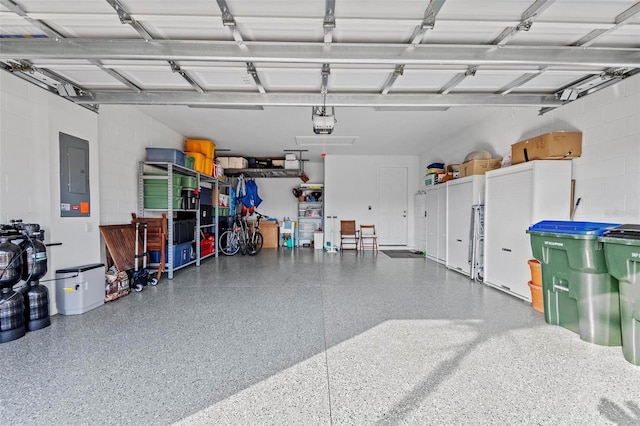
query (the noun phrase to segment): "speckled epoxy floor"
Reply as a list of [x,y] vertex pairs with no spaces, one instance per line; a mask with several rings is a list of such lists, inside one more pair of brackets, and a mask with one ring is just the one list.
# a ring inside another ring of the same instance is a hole
[[5,425],[214,424],[313,424],[408,424],[431,425],[454,424],[528,424],[557,425],[640,424],[640,369],[625,361],[619,347],[603,347],[581,341],[577,335],[560,327],[547,325],[541,315],[519,300],[471,281],[430,261],[419,259],[393,259],[384,255],[326,254],[318,250],[265,250],[255,257],[208,258],[200,268],[190,267],[176,272],[175,277],[79,316],[54,316],[52,326],[0,346],[0,424]]

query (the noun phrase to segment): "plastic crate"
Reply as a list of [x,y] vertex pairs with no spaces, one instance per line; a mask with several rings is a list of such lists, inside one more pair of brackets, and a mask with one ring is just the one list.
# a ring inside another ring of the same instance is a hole
[[194,165],[193,169],[198,172],[202,173],[204,169],[205,165],[205,159],[206,159],[205,155],[199,152],[190,151],[186,151],[186,154],[193,157],[194,159]]
[[195,158],[187,153],[185,153],[185,167],[190,169],[192,170],[194,169],[195,159]]
[[204,162],[204,166],[202,171],[200,172],[202,173],[211,176],[213,171],[214,162],[213,159],[209,158],[205,158]]
[[[167,173],[144,173],[144,183],[154,185],[162,185],[166,186],[167,182],[166,179],[153,179],[149,177],[154,176],[167,176]],[[172,179],[174,185],[181,185],[182,176],[178,174],[173,174]]]
[[181,176],[181,184],[183,188],[188,189],[192,189],[197,188],[197,178],[192,176]]
[[177,149],[163,148],[151,148],[147,147],[146,150],[147,161],[154,162],[168,162],[176,164],[181,166],[185,166],[185,153]]
[[[144,209],[168,209],[167,195],[161,196],[150,196],[144,195]],[[182,197],[180,195],[173,197],[172,204],[172,209],[179,209],[181,205]]]
[[[168,195],[168,188],[166,184],[161,185],[149,184],[145,183],[144,188],[144,197],[151,196],[162,196],[166,199]],[[172,185],[173,193],[174,197],[181,195],[182,187],[178,185]]]
[[200,153],[204,155],[205,157],[213,159],[215,155],[215,143],[209,140],[205,140],[187,139],[185,142],[185,151]]

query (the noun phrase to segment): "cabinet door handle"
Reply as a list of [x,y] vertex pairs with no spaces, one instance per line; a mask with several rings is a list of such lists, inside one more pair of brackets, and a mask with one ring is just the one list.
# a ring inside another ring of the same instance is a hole
[[460,239],[456,239],[457,242],[462,242],[462,240]]
[[512,250],[508,248],[502,248],[503,251],[508,252],[512,252]]

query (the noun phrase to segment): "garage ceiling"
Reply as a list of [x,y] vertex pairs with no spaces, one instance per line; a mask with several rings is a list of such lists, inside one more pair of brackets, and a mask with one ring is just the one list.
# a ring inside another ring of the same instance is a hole
[[[640,68],[640,2],[580,0],[405,0],[383,1],[347,0],[216,0],[175,1],[171,0],[0,0],[0,61],[4,69],[82,105],[98,110],[108,105],[134,105],[187,137],[206,137],[237,154],[260,156],[280,155],[283,149],[309,149],[311,155],[320,152],[354,154],[422,154],[461,127],[482,119],[495,108],[526,108],[544,113],[637,73]],[[312,107],[335,107],[337,121],[332,138],[314,135],[311,122]],[[343,139],[352,141],[343,145],[333,142]]]

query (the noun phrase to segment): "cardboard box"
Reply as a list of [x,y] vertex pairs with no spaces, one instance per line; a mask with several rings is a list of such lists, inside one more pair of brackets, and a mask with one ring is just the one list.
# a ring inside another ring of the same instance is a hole
[[473,175],[483,175],[487,171],[497,169],[501,167],[501,159],[492,159],[490,160],[473,160],[463,163],[460,167],[459,174],[460,178]]
[[511,154],[511,162],[513,165],[534,160],[569,159],[581,157],[582,133],[576,132],[551,132],[528,139],[524,140],[512,145]]
[[[260,231],[263,236],[263,248],[278,248],[279,240],[279,226],[277,222],[273,221],[265,221],[260,221]],[[255,225],[255,221],[248,220],[248,222],[250,229],[253,229]]]
[[232,169],[244,169],[248,168],[248,161],[246,158],[240,157],[228,157],[228,166],[225,168]]

